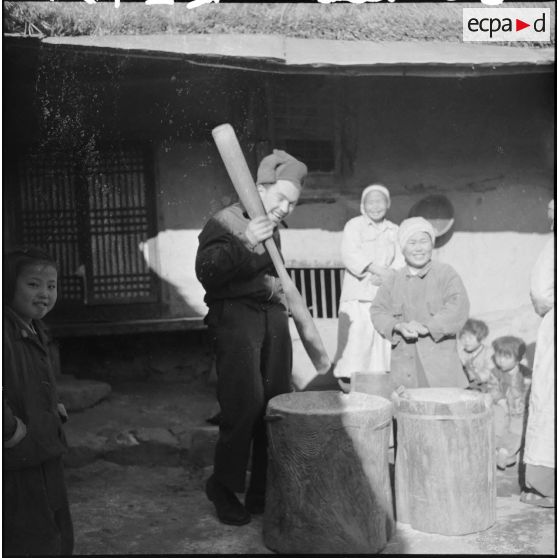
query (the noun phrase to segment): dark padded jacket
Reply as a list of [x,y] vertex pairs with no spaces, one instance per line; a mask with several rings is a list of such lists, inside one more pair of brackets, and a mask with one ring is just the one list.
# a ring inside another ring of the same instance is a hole
[[[221,210],[208,221],[199,236],[199,245],[196,258],[196,275],[206,291],[205,302],[210,306],[213,301],[235,298],[249,299],[258,302],[277,302],[285,305],[283,290],[272,262],[263,244],[252,246],[245,234],[249,219],[240,204],[236,203]],[[273,238],[279,247],[279,234],[276,229]]]

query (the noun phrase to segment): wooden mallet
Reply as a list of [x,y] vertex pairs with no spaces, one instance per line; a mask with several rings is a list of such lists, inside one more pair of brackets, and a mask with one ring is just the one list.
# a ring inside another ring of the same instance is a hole
[[[272,237],[263,242],[281,281],[290,311],[304,347],[312,362],[318,374],[326,374],[330,369],[332,364],[308,309],[285,267],[281,255]],[[230,178],[242,204],[251,218],[266,215],[266,212],[235,133],[231,125],[227,123],[216,127],[212,131],[212,135]]]

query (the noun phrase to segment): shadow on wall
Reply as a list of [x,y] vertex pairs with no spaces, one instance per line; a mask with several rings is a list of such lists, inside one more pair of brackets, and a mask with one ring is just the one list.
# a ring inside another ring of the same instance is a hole
[[[393,171],[385,171],[360,185],[333,183],[318,190],[304,189],[299,204],[287,221],[290,230],[319,229],[326,231],[341,231],[348,220],[360,214],[360,195],[366,185],[375,182],[385,184],[391,192],[392,204],[387,217],[397,224],[410,215],[412,210],[427,198],[445,197],[455,209],[454,230],[462,232],[500,232],[543,233],[548,230],[540,218],[553,193],[553,174],[530,161],[522,165],[517,162],[509,162],[502,168],[495,166],[494,160],[477,161],[472,168],[470,161],[451,165],[446,162],[435,170],[425,168],[423,177],[417,176],[417,171],[404,171],[392,155]],[[204,140],[178,143],[167,149],[160,148],[156,154],[161,190],[158,201],[164,216],[164,226],[170,230],[189,228],[200,230],[211,215],[238,199],[213,140],[209,137]],[[242,147],[254,178],[259,146],[241,139]]]
[[[66,303],[57,305],[47,319],[54,322],[71,323],[77,321],[87,321],[100,324],[133,320],[156,320],[172,318],[195,317],[203,316],[203,292],[200,297],[197,289],[192,301],[187,294],[193,290],[188,284],[188,279],[193,282],[190,276],[183,282],[169,280],[168,273],[160,270],[173,269],[182,269],[181,263],[176,257],[168,258],[168,262],[161,262],[151,238],[132,248],[137,238],[124,236],[108,236],[102,240],[103,246],[97,248],[93,255],[94,260],[91,264],[93,279],[89,285],[85,275],[85,265],[80,265],[76,270],[68,266],[70,258],[65,258],[64,252],[57,258],[63,271],[59,295],[64,303],[65,289],[69,291]],[[155,274],[154,278],[150,277],[150,273]],[[97,245],[102,243],[96,239]]]
[[[175,245],[172,255],[168,253],[168,246],[164,254],[165,258],[161,257],[159,236],[160,238],[161,232],[156,237],[150,238],[140,244],[140,250],[144,261],[152,273],[156,275],[160,286],[161,306],[162,318],[179,318],[186,317],[190,318],[203,317],[206,313],[199,303],[200,299],[199,284],[193,281],[191,276],[188,272],[190,251],[186,248],[186,256],[185,261],[180,252],[180,238],[174,238],[169,241]],[[192,242],[191,234],[182,241]]]

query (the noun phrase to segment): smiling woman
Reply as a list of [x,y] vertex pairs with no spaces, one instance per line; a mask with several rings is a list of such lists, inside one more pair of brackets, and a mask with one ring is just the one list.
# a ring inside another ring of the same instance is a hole
[[431,260],[434,241],[428,233],[424,232],[417,232],[406,243],[402,250],[406,262],[409,267],[416,270],[423,268]]
[[361,195],[360,215],[348,221],[344,227],[341,246],[342,261],[345,267],[339,312],[337,353],[334,375],[340,378],[349,378],[360,372],[372,374],[383,373],[390,369],[390,344],[382,338],[372,326],[370,319],[370,307],[379,287],[389,274],[403,265],[403,258],[397,245],[397,225],[385,218],[391,204],[390,191],[382,184],[371,184],[364,189]]
[[418,387],[465,387],[466,381],[457,353],[456,336],[466,321],[469,311],[468,297],[460,277],[450,265],[431,260],[435,234],[432,225],[421,217],[413,217],[402,222],[399,229],[398,240],[407,265],[394,273],[380,288],[371,306],[371,315],[374,326],[383,337],[392,343],[391,372],[395,384],[411,388]]

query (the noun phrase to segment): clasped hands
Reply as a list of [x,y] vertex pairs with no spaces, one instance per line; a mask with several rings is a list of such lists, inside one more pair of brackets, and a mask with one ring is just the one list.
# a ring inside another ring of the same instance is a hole
[[393,329],[397,332],[401,334],[405,339],[409,341],[416,340],[421,336],[425,336],[429,334],[429,329],[424,325],[414,320],[407,322],[401,322],[395,325]]

